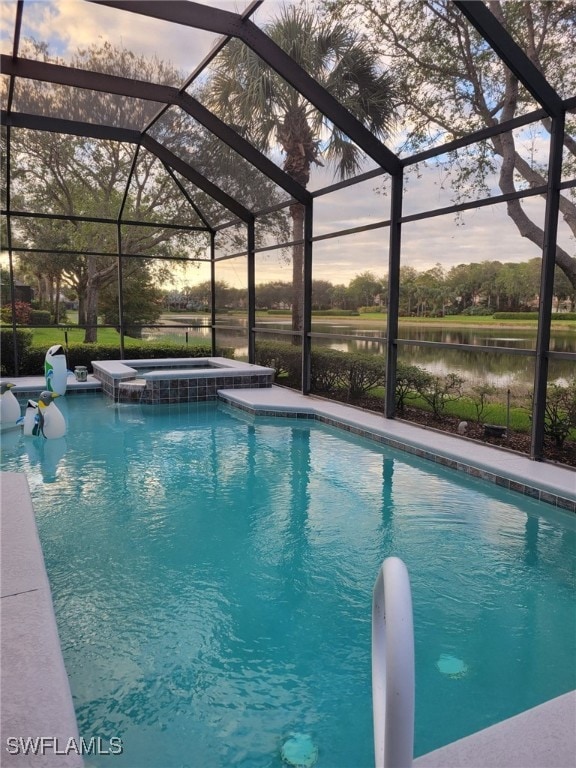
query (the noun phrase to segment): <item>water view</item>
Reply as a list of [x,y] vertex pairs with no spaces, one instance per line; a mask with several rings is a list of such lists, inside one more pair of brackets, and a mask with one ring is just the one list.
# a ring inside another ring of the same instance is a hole
[[[401,322],[399,337],[405,340],[494,347],[494,353],[413,345],[399,346],[399,358],[402,362],[423,367],[435,375],[443,376],[455,372],[471,385],[486,384],[499,388],[511,387],[520,395],[532,391],[534,376],[534,358],[517,353],[510,350],[534,350],[536,346],[536,325],[530,328],[478,327],[424,327]],[[334,322],[312,321],[312,333],[327,335],[313,337],[313,347],[325,347],[345,352],[385,353],[385,323],[337,318]],[[165,322],[174,325],[182,323],[182,331],[171,328],[163,332],[160,328],[149,332],[149,339],[167,335],[182,342],[187,332],[189,341],[196,339],[209,341],[211,332],[208,315],[178,315],[173,317],[165,315]],[[246,358],[248,353],[246,341],[246,319],[235,316],[220,316],[216,322],[223,327],[217,331],[217,344],[234,349],[236,359]],[[290,317],[269,319],[257,318],[258,340],[285,342],[289,339],[284,333],[292,327]],[[552,351],[576,353],[576,328],[568,330],[552,330],[550,346]],[[570,360],[555,359],[549,362],[549,380],[563,385],[574,376],[574,363]],[[192,327],[200,324],[205,327]]]

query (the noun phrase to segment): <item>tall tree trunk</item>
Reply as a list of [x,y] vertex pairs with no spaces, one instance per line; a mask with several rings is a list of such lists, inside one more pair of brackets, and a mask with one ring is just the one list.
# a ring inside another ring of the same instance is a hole
[[61,279],[61,274],[57,274],[55,281],[55,289],[54,312],[54,323],[57,324],[60,322],[60,301]]
[[99,288],[99,283],[97,279],[97,268],[94,256],[89,256],[87,259],[87,275],[86,290],[84,308],[86,325],[84,343],[93,343],[97,341],[97,328]]
[[85,300],[83,295],[79,293],[78,296],[78,325],[81,326],[85,325],[86,323]]
[[[286,154],[284,169],[289,175],[304,187],[308,184],[312,162],[320,163],[318,157],[318,150],[303,106],[299,105],[287,112],[281,125],[278,130],[278,139]],[[292,255],[293,263],[292,318],[292,331],[301,331],[303,327],[303,267],[304,245],[301,243],[293,246]],[[304,207],[300,204],[295,204],[290,207],[290,212],[292,219],[292,241],[302,241],[304,237]],[[300,343],[300,339],[294,335],[293,342]]]
[[97,257],[92,256],[88,256],[86,261],[87,265],[84,302],[85,323],[87,327],[85,333],[85,343],[97,342],[97,324],[99,304],[99,290],[107,285],[117,272],[117,259],[100,269],[98,267]]
[[86,325],[85,332],[84,343],[93,343],[97,341],[97,327],[96,329],[98,313],[98,295],[99,293],[98,286],[89,282],[87,289],[87,292],[85,304],[85,321]]

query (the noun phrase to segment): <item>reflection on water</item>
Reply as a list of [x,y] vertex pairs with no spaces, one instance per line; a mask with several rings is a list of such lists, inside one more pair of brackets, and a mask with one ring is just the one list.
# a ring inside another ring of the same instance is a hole
[[[500,328],[427,328],[400,324],[399,338],[420,341],[495,347],[494,353],[412,346],[400,346],[399,359],[404,363],[421,366],[435,375],[443,376],[451,372],[460,375],[470,384],[487,384],[497,387],[513,387],[526,393],[532,389],[534,376],[534,358],[497,350],[506,348],[534,350],[536,346],[536,326],[529,329],[512,329],[508,332]],[[374,322],[348,324],[321,322],[312,322],[312,332],[318,334],[335,334],[341,338],[313,337],[312,342],[315,348],[324,347],[344,352],[361,352],[373,354],[385,354],[385,326],[374,329]],[[238,317],[219,317],[217,323],[227,328],[217,328],[217,346],[233,348],[237,359],[247,359],[246,320]],[[285,331],[292,325],[289,317],[272,320],[257,320],[257,327],[267,331],[258,336],[259,340],[286,343],[287,335],[270,333],[275,329]],[[172,329],[167,334],[156,328],[149,337],[168,336],[181,344],[186,330],[192,343],[196,340],[209,341],[211,337],[210,327],[194,328],[183,326],[182,332]],[[549,366],[549,381],[563,385],[574,376],[574,362],[567,360],[551,360]],[[550,350],[558,352],[576,352],[576,331],[564,330],[551,332]],[[207,323],[206,316],[187,316],[182,323]],[[351,336],[363,336],[371,338],[358,339]]]

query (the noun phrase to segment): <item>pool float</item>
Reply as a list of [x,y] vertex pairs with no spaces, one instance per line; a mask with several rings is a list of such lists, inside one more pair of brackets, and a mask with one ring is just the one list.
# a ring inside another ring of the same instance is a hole
[[38,403],[33,400],[28,400],[27,403],[24,415],[20,420],[23,425],[23,434],[26,436],[32,436],[34,433],[34,429],[37,425],[38,421]]
[[0,386],[0,423],[16,425],[17,422],[21,415],[21,409],[17,399],[11,390],[15,385],[11,383],[2,383]]
[[45,372],[46,386],[48,391],[57,393],[63,396],[66,392],[68,372],[66,357],[63,346],[58,344],[49,348],[46,353],[45,360]]
[[66,433],[66,423],[64,417],[52,400],[60,395],[55,392],[43,391],[40,396],[38,402],[38,418],[37,431],[32,434],[41,434],[48,439],[53,439],[63,437]]

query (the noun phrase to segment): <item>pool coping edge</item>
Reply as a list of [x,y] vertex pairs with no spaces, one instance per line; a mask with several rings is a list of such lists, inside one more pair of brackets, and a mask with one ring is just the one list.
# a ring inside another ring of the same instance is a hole
[[[72,738],[80,748],[77,722],[69,681],[63,658],[51,593],[27,478],[23,473],[2,472],[1,497],[1,597],[0,601],[1,625],[1,717],[2,767],[32,765],[39,767],[76,768],[83,766],[84,762],[73,746],[68,754],[63,753]],[[18,739],[38,739],[44,737],[55,741],[39,743],[38,753],[26,756]]]

